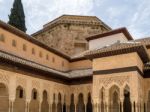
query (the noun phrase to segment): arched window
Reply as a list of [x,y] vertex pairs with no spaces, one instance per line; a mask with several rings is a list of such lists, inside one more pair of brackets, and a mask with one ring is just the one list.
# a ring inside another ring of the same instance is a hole
[[63,112],[66,112],[66,96],[64,94],[64,101],[63,108]]
[[88,112],[92,112],[93,111],[92,102],[91,95],[92,94],[88,93],[88,102],[86,106],[86,111]]
[[77,112],[85,112],[84,97],[82,93],[80,93],[78,97]]
[[132,111],[131,107],[130,94],[130,90],[129,86],[126,86],[124,90],[124,99],[123,106],[124,112],[131,112]]
[[57,112],[62,112],[62,103],[61,98],[61,94],[59,92],[58,97],[58,101],[57,108]]
[[74,99],[74,94],[71,94],[71,101],[70,108],[70,112],[75,112],[75,108]]
[[24,89],[20,86],[19,85],[16,89],[16,98],[14,104],[14,112],[25,112],[25,93]]
[[32,91],[30,104],[29,105],[29,111],[32,112],[38,112],[39,110],[39,104],[38,97],[38,93],[36,89],[33,89]]
[[52,112],[56,112],[56,108],[55,97],[56,97],[54,92],[53,97],[53,101],[52,108]]
[[47,91],[44,90],[43,93],[43,100],[41,106],[41,112],[49,112],[49,107],[48,100],[48,96]]
[[24,96],[24,92],[22,87],[20,85],[18,88],[17,86],[16,93],[16,98],[18,98],[22,99]]
[[120,96],[120,92],[119,88],[115,85],[111,87],[110,90],[110,106],[111,112],[119,112],[120,101],[119,96]]

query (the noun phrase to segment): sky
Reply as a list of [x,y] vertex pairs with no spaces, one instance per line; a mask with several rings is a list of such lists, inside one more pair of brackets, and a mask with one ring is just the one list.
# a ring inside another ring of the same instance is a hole
[[[42,29],[43,25],[59,16],[63,15],[64,14],[81,15],[96,16],[99,18],[113,29],[121,27],[126,27],[129,31],[135,40],[136,39],[150,37],[150,0],[22,0],[22,1],[24,8],[26,18],[27,34],[31,34],[41,29]],[[7,22],[8,22],[8,16],[12,7],[13,3],[14,0],[0,0],[0,20]]]

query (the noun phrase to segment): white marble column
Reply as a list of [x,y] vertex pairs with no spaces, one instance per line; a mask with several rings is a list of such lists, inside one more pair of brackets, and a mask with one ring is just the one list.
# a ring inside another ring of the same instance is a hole
[[13,109],[14,105],[13,107],[14,103],[14,100],[9,100],[9,112],[13,112]]

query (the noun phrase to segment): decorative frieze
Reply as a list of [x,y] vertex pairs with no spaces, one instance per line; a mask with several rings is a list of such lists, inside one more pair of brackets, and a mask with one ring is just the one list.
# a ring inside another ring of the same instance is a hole
[[0,71],[0,83],[9,84],[9,76],[7,75],[6,74],[3,70],[1,73]]
[[109,77],[101,78],[99,80],[99,84],[104,85],[105,88],[106,86],[106,88],[113,83],[117,83],[120,87],[121,85],[122,87],[125,82],[128,83],[129,83],[130,77],[128,76],[113,76]]
[[27,79],[22,77],[17,76],[16,79],[16,85],[19,86],[23,86],[21,87],[26,88],[26,85]]

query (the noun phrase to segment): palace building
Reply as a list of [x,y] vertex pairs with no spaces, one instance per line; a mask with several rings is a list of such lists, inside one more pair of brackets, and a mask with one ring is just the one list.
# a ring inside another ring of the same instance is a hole
[[2,21],[0,21],[0,112],[150,112],[150,38],[146,38],[134,40],[126,28],[112,29],[97,17],[93,16],[63,15],[44,25],[42,29],[31,35],[29,35],[9,25]]

